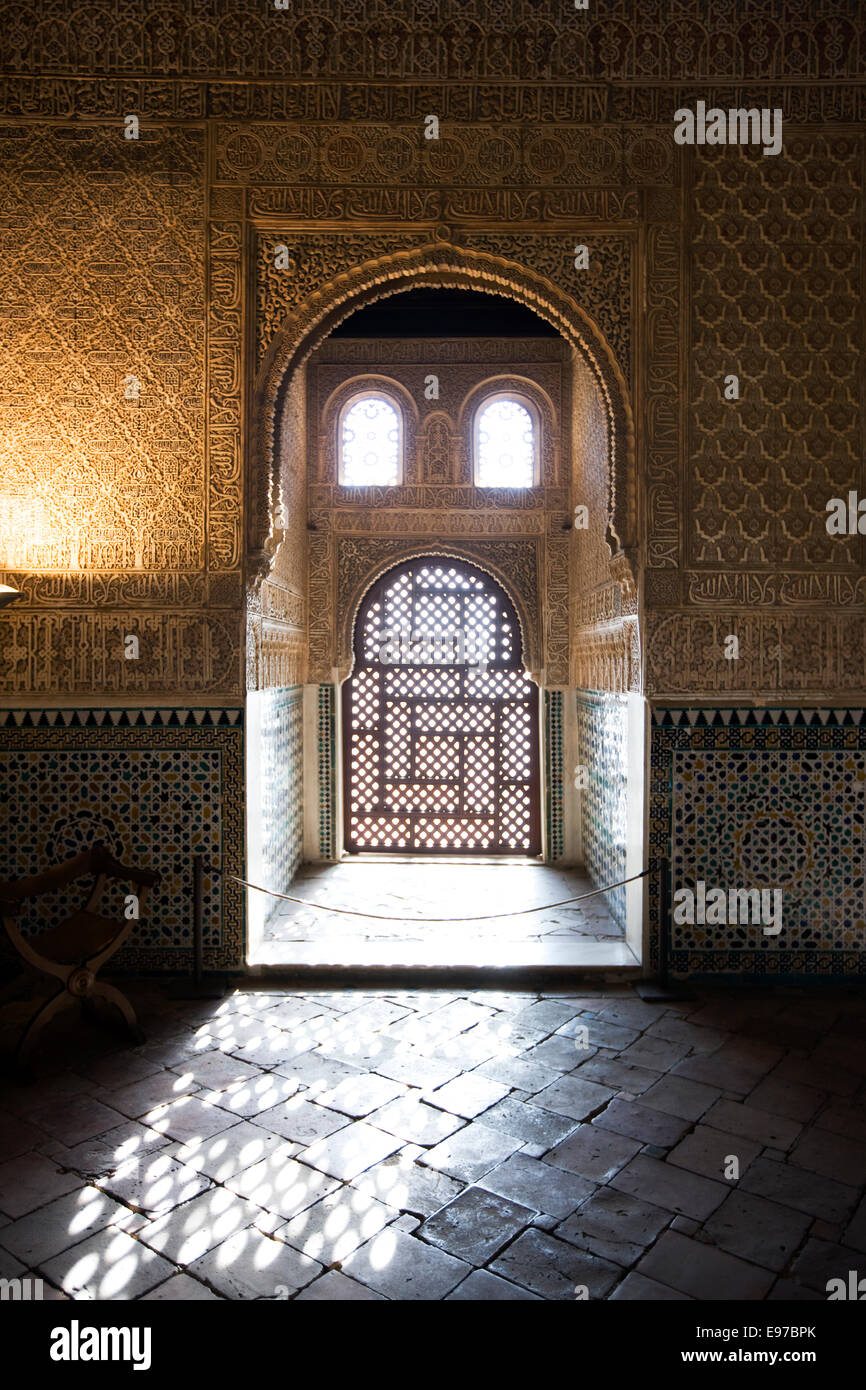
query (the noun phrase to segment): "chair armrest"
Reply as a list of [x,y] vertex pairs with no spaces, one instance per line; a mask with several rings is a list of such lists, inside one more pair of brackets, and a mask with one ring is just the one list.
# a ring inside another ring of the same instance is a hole
[[161,882],[162,875],[155,871],[147,870],[124,864],[117,860],[101,845],[95,845],[91,852],[93,869],[112,878],[128,880],[143,886],[153,887]]
[[93,851],[84,851],[64,863],[44,872],[15,881],[0,882],[0,902],[9,903],[20,903],[27,899],[61,887],[87,873],[93,872]]

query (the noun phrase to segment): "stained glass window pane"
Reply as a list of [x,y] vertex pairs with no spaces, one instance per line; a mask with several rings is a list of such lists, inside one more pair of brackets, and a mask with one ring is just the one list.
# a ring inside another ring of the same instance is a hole
[[343,416],[341,439],[341,482],[347,486],[383,486],[396,485],[399,481],[399,420],[395,408],[384,398],[370,397],[356,401]]
[[534,486],[535,443],[533,421],[527,409],[517,401],[499,398],[484,406],[478,421],[476,484],[481,487],[506,487],[521,488]]

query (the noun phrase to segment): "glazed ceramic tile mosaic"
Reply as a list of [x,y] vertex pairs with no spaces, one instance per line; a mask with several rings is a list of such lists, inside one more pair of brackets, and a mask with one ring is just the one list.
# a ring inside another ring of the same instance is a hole
[[562,858],[564,850],[563,813],[563,771],[562,692],[558,691],[545,692],[545,764],[546,786],[547,854],[548,862],[554,862]]
[[[277,893],[287,891],[301,861],[303,852],[303,690],[299,687],[262,691],[263,707],[261,733],[260,783],[255,790],[260,802],[263,834],[262,853],[262,882]],[[279,900],[270,900],[271,914],[280,907]]]
[[[24,877],[63,861],[101,839],[118,858],[159,871],[163,875],[126,947],[112,963],[134,970],[187,970],[192,965],[192,855],[202,853],[207,865],[223,872],[205,874],[204,911],[205,967],[232,970],[243,963],[243,892],[227,878],[231,874],[243,875],[243,712],[238,709],[56,710],[0,711],[0,805],[4,850],[0,877]],[[76,891],[40,900],[41,915],[21,922],[26,931],[54,923],[80,904],[87,885],[83,880]]]
[[[626,874],[627,705],[624,699],[615,695],[594,696],[582,692],[577,695],[578,749],[579,762],[588,769],[588,785],[582,792],[582,831],[584,860],[588,874],[596,887],[623,880]],[[626,917],[626,897],[624,887],[604,895],[609,911],[619,925],[624,928]]]
[[319,854],[322,859],[330,860],[336,857],[335,797],[336,793],[335,740],[335,691],[332,685],[323,684],[318,687],[317,702],[317,753],[319,784]]
[[[710,921],[674,920],[671,912],[669,944],[671,970],[679,974],[849,975],[866,973],[866,728],[862,710],[679,710],[653,711],[651,810],[651,854],[669,855],[671,906],[683,918],[702,915]],[[690,912],[687,898],[673,899],[680,888],[697,893],[702,881],[704,899],[712,888],[724,889],[727,907],[721,914]],[[727,905],[732,890],[763,890],[779,913],[765,916]],[[651,895],[651,964],[658,964],[659,903],[654,882]]]

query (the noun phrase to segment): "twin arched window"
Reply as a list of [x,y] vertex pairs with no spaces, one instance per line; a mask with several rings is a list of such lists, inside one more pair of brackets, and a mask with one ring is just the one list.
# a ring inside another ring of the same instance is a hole
[[[473,476],[478,488],[530,488],[538,482],[539,434],[535,407],[526,399],[507,393],[496,393],[485,398],[475,412],[473,434]],[[403,436],[401,407],[394,398],[379,392],[369,392],[348,400],[339,415],[338,432],[339,483],[352,487],[397,485],[403,481]]]

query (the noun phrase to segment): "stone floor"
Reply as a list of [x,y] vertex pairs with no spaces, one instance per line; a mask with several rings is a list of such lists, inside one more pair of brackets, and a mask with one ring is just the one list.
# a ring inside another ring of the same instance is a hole
[[[293,880],[292,895],[323,905],[323,909],[281,901],[265,932],[265,939],[254,959],[256,964],[359,964],[476,965],[637,966],[637,962],[624,942],[624,933],[610,915],[603,893],[577,903],[565,901],[593,892],[593,884],[577,870],[520,861],[474,862],[353,859],[336,864],[304,865]],[[554,903],[564,905],[517,916],[512,910]],[[372,916],[344,915],[353,908]],[[453,919],[443,922],[425,922],[434,917]]]
[[825,1299],[827,1279],[866,1273],[866,1006],[855,996],[713,994],[670,1005],[648,1005],[625,985],[576,994],[365,992],[303,993],[241,990],[218,1002],[170,1002],[153,986],[133,990],[149,1041],[125,1051],[109,1033],[71,1024],[45,1037],[33,1086],[2,1085],[0,1103],[0,1277],[40,1276],[48,1297],[89,1299],[514,1300]]

